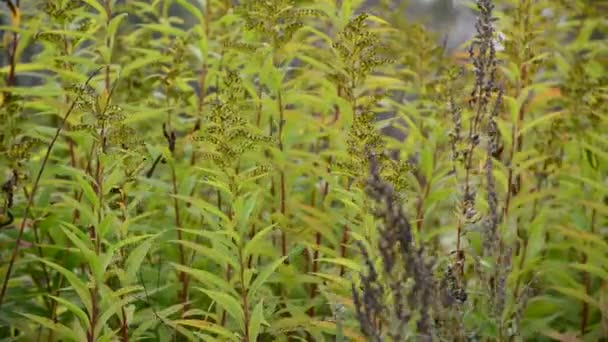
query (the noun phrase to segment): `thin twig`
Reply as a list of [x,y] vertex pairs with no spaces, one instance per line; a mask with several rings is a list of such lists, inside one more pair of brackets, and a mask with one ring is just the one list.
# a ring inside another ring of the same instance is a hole
[[[0,309],[3,303],[3,302],[15,261],[19,252],[19,247],[22,241],[26,223],[29,217],[30,212],[42,175],[50,157],[53,148],[64,126],[75,107],[77,102],[80,98],[79,94],[74,100],[63,118],[61,123],[57,129],[48,147],[40,168],[33,184],[31,192],[24,210],[24,214],[20,226],[18,234],[12,254],[0,292]],[[94,77],[105,67],[101,67],[94,72],[85,83],[86,87]]]

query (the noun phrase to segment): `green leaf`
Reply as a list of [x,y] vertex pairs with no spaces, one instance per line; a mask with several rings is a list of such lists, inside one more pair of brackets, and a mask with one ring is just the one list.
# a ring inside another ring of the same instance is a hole
[[115,215],[112,213],[106,213],[102,219],[98,226],[97,232],[99,236],[103,239],[111,228],[117,226],[115,224],[117,220]]
[[522,136],[526,134],[531,129],[542,124],[548,125],[551,121],[556,120],[565,114],[562,110],[557,112],[553,112],[539,117],[533,120],[526,122],[522,128],[518,131],[518,136]]
[[356,272],[360,272],[361,270],[361,264],[353,260],[344,258],[336,257],[338,258],[318,258],[317,261],[322,262],[327,262],[347,267],[352,270]]
[[[181,334],[185,336],[188,341],[197,341],[196,337],[189,331],[185,329],[181,326],[174,323],[174,321],[170,321],[165,319],[163,319],[163,323]],[[161,340],[169,340],[171,335],[170,335],[168,331],[166,337],[161,337]]]
[[503,100],[509,111],[509,117],[510,121],[509,122],[511,125],[516,122],[517,122],[520,107],[520,104],[517,99],[511,96],[504,95]]
[[127,246],[149,238],[155,239],[156,238],[162,234],[162,231],[161,233],[153,234],[149,234],[137,235],[126,238],[121,240],[114,245],[112,245],[111,250],[114,251],[118,250]]
[[233,195],[229,187],[226,183],[208,179],[202,179],[204,180],[199,180],[199,183],[207,185],[221,191],[222,195],[228,196],[228,200],[232,201]]
[[80,174],[81,173],[74,172],[73,175],[76,181],[80,186],[81,190],[82,190],[85,197],[91,204],[94,210],[99,207],[99,201],[97,195],[92,186],[91,183],[87,182]]
[[158,311],[154,315],[154,311],[148,309],[144,312],[140,311],[138,315],[134,316],[132,324],[136,324],[138,328],[135,328],[131,334],[132,338],[140,337],[140,336],[145,334],[149,329],[159,324],[165,324],[172,327],[176,325],[167,319],[168,317],[183,310],[185,304],[180,303],[180,304],[170,306]]
[[107,21],[107,15],[106,11],[102,5],[98,0],[84,0],[86,3],[95,9],[96,9],[99,14],[102,15],[103,21]]
[[114,37],[119,26],[125,17],[127,17],[128,13],[122,13],[115,16],[115,17],[111,19],[108,25],[107,31],[107,35],[110,37]]
[[275,271],[278,267],[280,265],[286,260],[288,256],[284,256],[276,260],[269,265],[266,266],[255,279],[249,287],[248,295],[251,299],[255,297],[257,292],[261,287],[267,280]]
[[70,229],[78,229],[70,224],[64,223],[63,225],[68,229],[64,229],[63,232],[69,239],[79,250],[87,261],[95,279],[97,282],[102,281],[105,270],[103,267],[100,257],[90,248],[86,242],[84,242],[77,236],[69,230]]
[[342,2],[342,6],[340,10],[341,27],[342,29],[345,25],[346,26],[353,14],[353,7],[352,0],[343,0]]
[[589,186],[593,188],[600,193],[604,195],[608,195],[608,187],[607,187],[599,182],[594,180],[587,177],[576,174],[569,173],[569,174],[562,175],[566,178],[568,178],[580,181],[580,182]]
[[[105,296],[109,296],[113,299],[110,304],[97,319],[96,325],[94,329],[94,335],[99,337],[102,330],[106,325],[108,320],[117,313],[119,309],[125,306],[134,301],[138,300],[138,297],[134,295],[129,295],[121,299],[119,293],[115,293],[111,294],[104,294]],[[125,288],[125,291],[121,291],[126,295],[128,291],[129,292],[142,289],[141,285],[133,287]]]
[[278,224],[274,223],[257,232],[252,239],[247,242],[243,250],[244,258],[247,259],[251,256],[257,251],[259,251],[262,246],[264,239]]
[[225,254],[220,251],[216,248],[211,248],[186,240],[172,240],[168,242],[180,244],[193,250],[211,260],[217,264],[221,266],[229,265],[234,268],[238,268],[238,262],[230,258]]
[[567,296],[574,298],[592,305],[597,308],[601,308],[600,307],[599,303],[585,292],[583,288],[579,289],[569,288],[561,286],[553,286],[551,288]]
[[60,194],[61,202],[56,206],[61,207],[65,207],[71,210],[77,210],[80,214],[81,218],[80,220],[81,224],[87,225],[91,225],[96,223],[97,219],[96,215],[94,213],[91,209],[90,205],[86,205],[85,203],[77,201],[72,196]]
[[173,321],[174,324],[179,325],[197,328],[204,331],[208,331],[222,336],[234,341],[238,341],[237,336],[224,328],[214,323],[202,320],[196,319],[182,319]]
[[142,68],[148,67],[152,64],[158,62],[164,62],[169,61],[169,58],[160,54],[156,53],[151,53],[147,56],[138,58],[131,62],[125,65],[121,71],[122,77],[127,77],[131,75],[135,71]]
[[188,1],[184,0],[177,0],[176,2],[181,6],[185,8],[189,13],[196,17],[201,25],[204,25],[205,21],[205,18],[200,10]]
[[262,328],[262,324],[269,326],[268,322],[265,321],[264,317],[264,313],[263,300],[260,301],[255,307],[251,315],[249,326],[249,341],[257,341],[258,336]]
[[196,269],[178,264],[172,263],[170,264],[177,270],[189,274],[205,286],[214,285],[217,289],[225,291],[227,295],[231,294],[235,295],[237,294],[233,287],[225,280],[219,276],[206,270]]
[[231,220],[222,212],[215,206],[200,198],[178,195],[171,195],[174,197],[184,201],[190,203],[196,207],[196,208],[211,214],[216,217],[220,219],[225,225],[229,224]]
[[605,270],[600,267],[590,264],[574,263],[570,263],[569,266],[576,269],[583,271],[584,271],[597,277],[605,281],[608,280],[608,271]]
[[273,58],[273,54],[269,54],[263,64],[260,76],[261,80],[266,86],[270,88],[272,92],[276,94],[280,90],[283,77],[280,72],[278,68],[274,65]]
[[81,301],[85,306],[88,313],[92,313],[91,304],[92,303],[90,293],[88,288],[85,283],[80,280],[74,273],[59,265],[53,262],[44,259],[38,258],[39,261],[46,264],[60,273],[66,278],[72,287],[79,297]]
[[544,212],[541,212],[529,225],[528,231],[527,258],[525,259],[531,260],[535,258],[542,250],[545,244],[545,227],[547,226]]
[[90,329],[90,322],[88,317],[86,313],[79,307],[73,303],[63,298],[47,294],[47,296],[53,299],[64,306],[73,313],[79,318],[81,323],[84,328],[84,330],[86,330]]
[[[421,170],[425,178],[426,182],[428,182],[432,179],[432,175],[434,170],[434,151],[430,148],[426,147],[421,150],[421,161],[420,159]],[[426,146],[426,144],[422,146]]]
[[186,32],[178,28],[168,25],[158,24],[152,23],[149,23],[145,24],[141,24],[140,26],[148,30],[155,32],[163,33],[169,35],[173,35],[177,37],[182,37],[186,36]]
[[[49,69],[48,65],[35,63],[18,63],[15,67],[15,72],[18,73],[25,73],[35,71],[45,71]],[[5,66],[1,67],[0,68],[0,73],[3,74],[7,74],[11,68],[10,64]]]
[[145,241],[139,245],[130,253],[125,263],[126,282],[127,283],[123,285],[129,285],[135,283],[137,280],[137,273],[139,272],[142,263],[149,251],[152,246],[152,241],[159,235],[155,235]]
[[40,325],[58,333],[62,337],[67,338],[72,341],[79,342],[84,341],[73,332],[73,330],[60,323],[56,323],[50,319],[36,315],[24,313],[19,314],[23,316]]
[[211,298],[215,302],[225,310],[229,315],[233,317],[243,332],[245,327],[243,319],[244,317],[244,313],[241,305],[238,300],[228,294],[224,293],[224,292],[208,290],[199,288],[199,289]]
[[250,225],[250,218],[253,211],[257,203],[257,192],[248,195],[237,198],[233,205],[236,219],[235,225],[236,225],[240,234],[246,234],[248,226]]

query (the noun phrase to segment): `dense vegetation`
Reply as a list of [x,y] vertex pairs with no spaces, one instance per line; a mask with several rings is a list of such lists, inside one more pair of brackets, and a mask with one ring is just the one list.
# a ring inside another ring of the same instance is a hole
[[[272,341],[510,341],[525,340],[596,341],[608,339],[608,153],[606,7],[602,1],[480,0],[470,3],[477,16],[476,35],[460,52],[446,51],[439,38],[422,25],[404,20],[399,1],[384,1],[362,14],[362,0],[260,0],[228,1],[5,0],[2,52],[5,62],[0,69],[0,169],[3,177],[0,216],[0,340],[5,341],[127,341],[131,340]],[[169,15],[170,6],[180,6],[196,24]]]

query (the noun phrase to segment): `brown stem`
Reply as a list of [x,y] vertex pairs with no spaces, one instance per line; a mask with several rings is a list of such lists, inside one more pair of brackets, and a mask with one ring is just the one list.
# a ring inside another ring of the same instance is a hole
[[[335,123],[339,120],[341,112],[340,111],[340,107],[337,105],[335,105],[334,115],[331,122],[328,124],[331,125]],[[341,93],[341,88],[339,85],[337,91],[337,96],[340,97],[342,97]]]
[[259,103],[257,107],[256,114],[256,126],[259,127],[261,122],[262,110],[262,86],[261,81],[258,85],[257,90],[257,94]]
[[[318,272],[318,265],[319,251],[321,243],[321,239],[322,237],[320,232],[317,232],[315,236],[315,249],[313,254],[312,269],[312,273],[315,274]],[[316,283],[313,283],[310,289],[310,293],[309,294],[311,301],[313,300],[318,288]],[[312,318],[315,314],[315,309],[313,305],[309,310],[308,314]]]
[[[280,206],[281,214],[285,217],[286,210],[285,201],[286,192],[285,175],[284,171],[280,171],[280,177],[281,185],[280,183],[281,197],[281,204]],[[288,253],[286,253],[287,248],[286,235],[285,229],[281,229],[281,248],[282,256],[284,256]]]
[[[340,251],[340,257],[345,259],[346,255],[346,246],[348,242],[349,234],[349,228],[346,224],[343,228]],[[340,276],[344,276],[345,272],[345,266],[341,264],[340,269]]]
[[[345,259],[346,255],[346,246],[348,242],[349,234],[349,227],[346,225],[344,225],[343,229],[341,242],[340,245],[340,257]],[[340,276],[344,276],[345,272],[345,266],[341,264],[340,269]],[[347,191],[351,191],[350,190],[352,183],[349,182],[347,186]]]
[[424,194],[418,199],[417,208],[416,220],[417,230],[420,231],[422,230],[424,219],[424,204],[429,194],[431,186],[430,182],[432,181],[430,180],[427,181],[429,182],[425,182],[424,189]]
[[[58,322],[58,318],[57,311],[58,303],[57,301],[53,301],[53,305],[51,309],[51,313],[50,317],[53,322],[56,323]],[[49,342],[54,341],[54,331],[50,329],[47,340]],[[63,285],[64,278],[60,278],[59,280],[59,284],[57,285],[57,289],[60,289],[64,286]],[[56,290],[54,293],[55,296],[60,296],[60,294],[59,290]]]
[[[255,236],[256,232],[256,226],[253,224],[252,223],[251,229],[249,233],[249,238],[250,240]],[[247,264],[248,268],[251,268],[253,263],[253,256],[252,254],[248,256]]]
[[124,309],[124,307],[121,308],[123,318],[121,324],[121,329],[120,327],[121,333],[121,338],[123,342],[127,342],[129,341],[128,332],[128,325],[126,313]]
[[[523,247],[524,249],[522,253],[519,265],[519,270],[522,269],[525,262],[526,255],[526,251],[528,246],[528,241],[527,236],[523,242]],[[521,280],[521,272],[517,278],[515,287],[514,288],[514,297],[516,300],[519,296],[519,292]],[[535,199],[533,205],[530,221],[531,223],[535,219],[537,211],[538,205],[538,199]],[[542,179],[539,179],[536,184],[536,191],[540,191],[542,183]],[[547,167],[547,162],[544,162],[543,170]]]
[[[306,252],[307,260],[306,270],[310,269],[310,264],[312,263],[312,270],[313,274],[317,272],[317,264],[316,260],[318,257],[318,249],[320,242],[321,237],[319,231],[315,235],[315,246],[312,258],[312,262],[311,261],[310,254]],[[310,289],[309,295],[311,303],[314,298],[317,289],[316,284],[312,283]],[[316,188],[313,187],[313,189],[311,192],[311,206],[315,208],[316,200]],[[307,312],[310,317],[314,317],[314,306],[310,306],[312,307]],[[319,152],[316,149],[315,152]],[[309,334],[307,338],[310,336]]]
[[[77,166],[76,156],[75,154],[74,141],[70,138],[68,137],[67,139],[70,158],[70,165],[74,168],[78,167]],[[78,209],[75,208],[73,212],[73,217],[78,217],[79,213]],[[78,191],[74,189],[74,197],[78,197]]]
[[92,310],[91,315],[89,318],[90,322],[90,329],[87,333],[87,342],[92,342],[96,341],[94,332],[98,317],[98,300],[97,296],[98,290],[96,285],[94,288],[90,290],[91,297],[92,301],[92,307],[91,305]]
[[[40,239],[38,232],[37,226],[35,223],[32,225],[32,229],[34,233],[34,235],[35,243],[37,247],[38,256],[42,259],[44,259],[44,254],[42,248],[43,247],[40,247],[41,242]],[[47,268],[45,264],[43,264],[42,267],[43,274],[46,287],[48,294],[53,293],[51,287],[51,278]],[[47,305],[49,309],[52,309],[53,305],[51,305],[53,304]]]
[[[227,318],[227,314],[226,310],[222,310],[222,313],[220,325],[223,327],[225,326]],[[230,282],[231,272],[231,266],[229,265],[227,265],[225,276],[227,281]]]
[[[318,273],[318,262],[320,247],[322,240],[322,236],[320,232],[315,233],[315,249],[313,255],[312,273]],[[329,184],[326,180],[324,187],[323,194],[323,200],[327,196],[329,188]],[[317,285],[313,284],[310,294],[311,300],[317,292]],[[311,316],[314,316],[314,307],[312,307],[310,313]]]

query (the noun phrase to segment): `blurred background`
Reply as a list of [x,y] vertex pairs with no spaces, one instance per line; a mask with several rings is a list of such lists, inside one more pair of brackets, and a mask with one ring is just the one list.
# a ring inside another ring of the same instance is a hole
[[[374,8],[383,7],[390,10],[397,16],[401,16],[411,23],[422,23],[432,31],[436,33],[440,43],[445,44],[448,53],[455,51],[473,35],[475,17],[473,11],[466,5],[474,2],[470,0],[365,0],[360,10],[374,12]],[[195,20],[183,7],[176,5],[171,8],[171,15],[183,18],[186,27],[194,25]],[[0,26],[10,24],[9,12],[6,2],[16,0],[1,0],[0,5]],[[36,46],[29,45],[21,58],[23,62],[30,61],[32,56],[36,53]],[[17,83],[22,86],[34,85],[35,79],[20,74],[17,79]],[[28,8],[36,6],[43,2],[33,1],[21,1],[20,5],[25,13]],[[0,65],[6,65],[6,51],[0,51]],[[188,0],[195,5],[200,7],[204,0]],[[118,0],[117,3],[124,3],[130,0]],[[0,35],[4,35],[4,31],[0,29]],[[129,17],[131,21],[136,18]],[[237,0],[232,1],[238,4]],[[339,2],[343,0],[334,0]]]
[[372,7],[383,4],[390,6],[396,10],[397,15],[403,15],[410,23],[422,23],[432,31],[437,33],[438,37],[443,40],[448,51],[454,51],[474,35],[474,30],[475,15],[469,6],[475,2],[471,0],[366,0],[366,6]]

